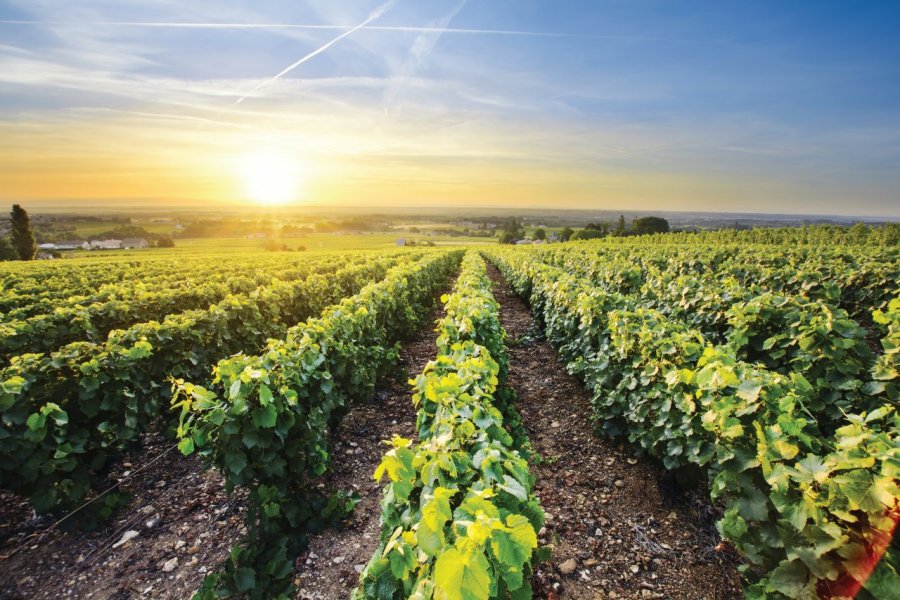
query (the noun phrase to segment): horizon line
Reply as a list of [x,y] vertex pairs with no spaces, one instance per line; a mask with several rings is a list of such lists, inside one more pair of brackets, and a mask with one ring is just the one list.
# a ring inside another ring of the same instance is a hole
[[[333,209],[339,212],[358,209],[370,215],[386,209],[391,210],[426,210],[431,212],[450,211],[455,212],[497,210],[509,212],[534,212],[547,211],[572,212],[608,212],[626,214],[642,213],[669,214],[770,216],[773,217],[858,219],[875,220],[886,222],[900,222],[900,216],[826,213],[788,213],[753,211],[730,211],[651,209],[597,208],[561,208],[557,206],[510,207],[501,205],[459,206],[436,207],[432,205],[412,205],[396,204],[377,207],[349,204],[328,205],[324,204],[289,204],[278,206],[267,206],[263,208],[280,212],[301,211],[311,209]],[[151,202],[160,207],[161,198],[121,198],[92,200],[74,199],[40,199],[31,201],[34,205],[49,204],[60,209],[64,203],[80,203],[81,207],[99,208],[103,203],[128,202],[131,206],[116,210],[116,206],[110,206],[109,213],[124,212],[149,212],[135,210],[153,208],[149,205],[134,206],[134,203]],[[185,204],[179,208],[180,200],[169,200],[170,204],[166,204],[155,210],[148,211],[171,210],[186,212],[195,212],[199,209],[215,208],[210,201],[198,200],[191,204]],[[257,209],[262,208],[253,202],[241,201],[230,201],[218,206],[224,210],[246,209]],[[25,205],[23,201],[1,200],[3,202],[12,202]]]

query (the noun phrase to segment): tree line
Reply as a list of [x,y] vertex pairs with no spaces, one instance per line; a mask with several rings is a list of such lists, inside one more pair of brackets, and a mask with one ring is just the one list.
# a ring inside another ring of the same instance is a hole
[[[660,233],[669,233],[670,225],[666,219],[653,216],[634,218],[630,227],[626,226],[625,215],[621,215],[615,224],[605,222],[589,223],[582,229],[576,230],[568,226],[559,231],[557,236],[560,241],[596,239],[611,236],[619,237]],[[524,230],[518,219],[514,217],[505,221],[500,232],[499,244],[512,244],[522,239],[526,239]],[[532,240],[547,240],[548,236],[545,228],[537,228],[532,234]]]

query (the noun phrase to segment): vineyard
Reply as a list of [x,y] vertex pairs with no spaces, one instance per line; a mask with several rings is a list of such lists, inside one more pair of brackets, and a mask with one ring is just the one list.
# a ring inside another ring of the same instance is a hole
[[425,248],[338,252],[89,258],[11,264],[0,269],[0,598],[347,598],[469,600],[540,598],[897,598],[900,587],[900,548],[893,535],[900,517],[900,253],[895,240],[832,243],[791,229],[771,233],[669,234],[521,247]]

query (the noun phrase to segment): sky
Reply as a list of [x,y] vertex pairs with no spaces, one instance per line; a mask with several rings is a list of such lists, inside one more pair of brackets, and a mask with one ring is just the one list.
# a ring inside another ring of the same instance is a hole
[[101,201],[113,206],[130,202],[238,203],[249,202],[353,206],[504,207],[800,213],[900,217],[900,2],[409,0],[257,0],[250,2],[207,0],[0,0],[0,199],[24,203]]

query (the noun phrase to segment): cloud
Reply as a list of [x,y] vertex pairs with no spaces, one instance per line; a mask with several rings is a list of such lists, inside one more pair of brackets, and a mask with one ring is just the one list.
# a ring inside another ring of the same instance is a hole
[[410,59],[411,57],[410,71],[414,70],[420,66],[428,57],[443,34],[447,33],[449,24],[462,9],[466,5],[466,0],[461,0],[456,6],[443,16],[422,29],[416,37],[414,42],[410,50]]
[[239,104],[249,97],[253,93],[273,83],[296,68],[329,49],[330,47],[376,20],[382,16],[389,10],[396,0],[390,0],[372,11],[366,19],[357,25],[347,30],[299,59],[280,71],[275,75],[259,83],[248,93],[237,99],[234,104]]
[[[369,25],[364,28],[371,31],[391,32],[395,33],[448,34],[478,36],[497,36],[600,40],[667,42],[688,44],[709,43],[709,41],[701,42],[695,39],[648,36],[605,34],[600,33],[584,34],[562,32],[504,29],[462,28],[447,27],[436,23],[424,26],[402,25]],[[131,28],[154,29],[276,30],[348,31],[358,29],[357,25],[284,23],[269,22],[255,23],[229,22],[119,21],[85,21],[77,24],[86,27]],[[72,26],[73,22],[48,20],[24,20],[0,19],[0,24],[30,26]]]

